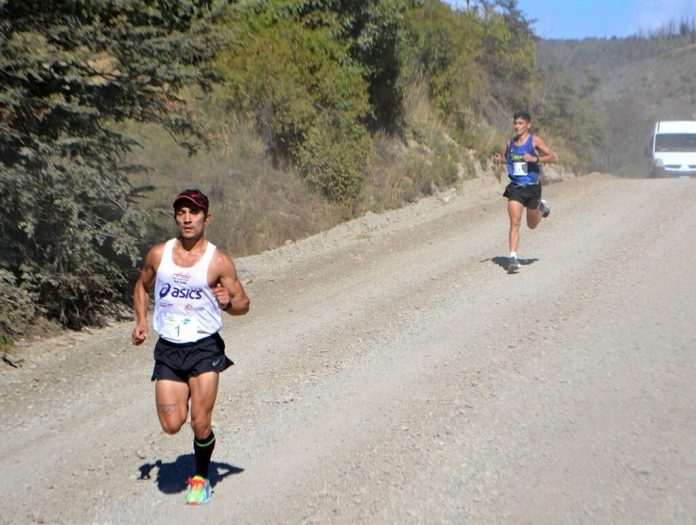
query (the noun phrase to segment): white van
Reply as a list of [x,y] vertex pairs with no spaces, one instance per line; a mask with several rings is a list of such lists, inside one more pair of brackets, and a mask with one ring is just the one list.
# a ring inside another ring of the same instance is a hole
[[651,139],[650,148],[651,168],[650,175],[654,177],[675,176],[687,176],[696,177],[696,121],[658,121],[655,126]]

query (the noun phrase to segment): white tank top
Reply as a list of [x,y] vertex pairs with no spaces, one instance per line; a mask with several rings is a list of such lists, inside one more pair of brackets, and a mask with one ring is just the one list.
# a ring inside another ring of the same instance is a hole
[[177,266],[173,261],[172,252],[177,239],[171,239],[165,243],[164,251],[156,275],[155,294],[155,307],[153,323],[154,328],[163,339],[175,343],[185,343],[194,342],[218,332],[222,326],[222,322],[219,305],[208,283],[207,277],[209,265],[216,248],[210,241],[202,258],[194,266],[187,268]]

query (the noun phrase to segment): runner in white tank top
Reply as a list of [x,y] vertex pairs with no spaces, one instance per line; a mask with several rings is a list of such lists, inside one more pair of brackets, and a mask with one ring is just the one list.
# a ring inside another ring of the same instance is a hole
[[221,312],[225,311],[230,315],[242,315],[248,312],[250,301],[237,276],[235,265],[230,256],[205,239],[205,228],[210,221],[207,197],[198,190],[186,190],[177,196],[173,203],[175,220],[179,233],[177,238],[155,246],[147,254],[143,269],[134,289],[134,304],[136,323],[132,336],[133,345],[141,345],[148,335],[147,314],[150,288],[155,285],[155,311],[153,324],[160,336],[154,349],[155,364],[151,379],[156,380],[155,393],[158,415],[163,430],[169,434],[176,434],[187,421],[190,401],[191,423],[194,433],[195,472],[188,480],[186,502],[193,505],[208,503],[211,493],[209,470],[215,439],[212,429],[212,414],[219,385],[219,374],[233,364],[225,354],[225,344],[218,332],[222,328]]

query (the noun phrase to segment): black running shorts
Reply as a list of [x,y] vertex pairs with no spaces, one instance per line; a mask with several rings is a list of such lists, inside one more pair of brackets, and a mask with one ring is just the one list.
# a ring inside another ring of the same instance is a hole
[[155,363],[151,379],[165,379],[182,382],[187,382],[188,378],[209,371],[222,372],[234,364],[225,354],[225,344],[220,335],[217,333],[192,343],[175,344],[161,338],[157,341],[154,351]]
[[539,206],[541,198],[541,184],[522,185],[512,182],[507,185],[503,196],[509,199],[522,203],[526,208],[537,209]]

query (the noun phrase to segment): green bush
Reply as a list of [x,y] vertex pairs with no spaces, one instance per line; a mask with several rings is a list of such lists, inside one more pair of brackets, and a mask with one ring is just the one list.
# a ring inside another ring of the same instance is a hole
[[361,189],[364,177],[364,170],[369,161],[368,136],[362,133],[359,137],[352,138],[340,133],[340,128],[325,126],[316,126],[307,135],[307,139],[299,146],[298,163],[300,172],[309,183],[330,199],[339,202],[351,202],[357,196]]
[[[37,314],[37,308],[35,304],[36,294],[32,294],[26,287],[17,284],[17,280],[10,272],[0,269],[0,338],[6,342],[12,339],[12,337],[25,333],[27,328],[32,322]],[[0,347],[3,343],[0,340]]]
[[280,160],[286,158],[296,163],[300,172],[312,186],[331,199],[341,201],[353,199],[360,187],[369,137],[363,122],[370,112],[366,82],[361,68],[352,61],[348,54],[348,45],[335,37],[335,30],[327,27],[307,27],[302,21],[273,18],[265,11],[261,13],[249,12],[230,23],[243,44],[230,43],[226,52],[220,54],[217,61],[226,80],[220,93],[230,109],[252,117],[271,154]]
[[49,11],[42,1],[7,0],[0,2],[0,190],[7,213],[0,218],[0,236],[6,244],[0,256],[0,267],[14,278],[15,288],[38,302],[49,317],[73,328],[100,322],[132,288],[131,275],[140,255],[147,215],[133,206],[145,189],[131,187],[128,176],[142,167],[123,163],[124,155],[136,145],[132,139],[115,131],[119,122],[152,122],[167,129],[192,153],[201,134],[176,92],[184,85],[206,84],[213,76],[205,65],[216,49],[203,27],[192,28],[207,0],[175,0],[160,2],[68,0],[53,3]]
[[528,107],[533,87],[536,47],[529,23],[516,8],[515,1],[501,1],[486,3],[483,10],[466,10],[454,12],[440,1],[426,0],[422,6],[411,9],[406,16],[403,53],[404,67],[401,80],[405,90],[426,80],[428,88],[428,97],[438,113],[438,117],[450,130],[450,134],[468,148],[486,148],[491,136],[482,139],[478,136],[487,122],[508,124],[508,114],[521,107]]

